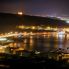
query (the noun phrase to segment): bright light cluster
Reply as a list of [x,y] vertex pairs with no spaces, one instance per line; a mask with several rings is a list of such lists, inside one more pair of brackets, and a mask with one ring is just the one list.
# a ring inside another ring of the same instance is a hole
[[67,20],[66,23],[69,23],[69,20]]
[[6,38],[2,38],[4,37],[0,38],[0,41],[4,41],[8,39]]
[[23,15],[23,13],[22,12],[18,12],[18,15]]

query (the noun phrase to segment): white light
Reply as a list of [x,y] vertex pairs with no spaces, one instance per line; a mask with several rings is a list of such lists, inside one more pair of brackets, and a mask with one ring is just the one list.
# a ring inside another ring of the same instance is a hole
[[6,38],[0,38],[0,41],[4,41],[8,39]]
[[66,23],[69,23],[69,20],[67,20]]
[[35,54],[40,54],[40,52],[39,51],[35,51]]
[[23,13],[22,12],[18,12],[18,15],[22,15]]
[[63,38],[65,34],[65,32],[61,32],[63,31],[59,32],[58,31],[58,36],[60,39],[64,39]]

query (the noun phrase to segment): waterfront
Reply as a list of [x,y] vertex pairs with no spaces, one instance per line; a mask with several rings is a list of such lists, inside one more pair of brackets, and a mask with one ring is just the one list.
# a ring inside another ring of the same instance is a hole
[[[0,40],[0,45],[1,43],[0,48],[0,53],[2,53],[14,55],[20,56],[29,57],[29,56],[34,57],[35,53],[36,55],[43,54],[40,56],[45,57],[52,58],[52,57],[56,59],[57,60],[59,60],[59,52],[61,56],[67,53],[68,55],[69,51],[69,36],[68,38],[69,34],[68,33],[66,37],[65,34],[58,34],[58,32],[36,32],[38,33],[34,32],[36,33],[32,32],[28,33],[27,32],[23,32],[21,33],[16,33],[18,34],[11,33],[8,35],[9,34],[1,36],[0,37],[1,37]],[[67,55],[67,57],[63,56],[63,59],[69,58]]]
[[[57,36],[59,35],[55,32],[45,32],[35,33],[31,32],[31,33],[24,32],[24,34],[23,32],[21,37],[21,33],[17,33],[14,37],[12,35],[14,34],[5,35],[1,36],[0,41],[1,42],[2,42],[0,46],[0,61],[1,61],[0,65],[6,65],[4,66],[0,66],[0,67],[4,67],[9,68],[9,67],[16,68],[18,65],[19,69],[20,67],[24,67],[25,64],[29,64],[36,65],[36,68],[37,66],[39,67],[41,66],[37,64],[41,64],[42,69],[45,67],[50,67],[47,65],[50,65],[51,67],[50,63],[52,63],[52,68],[53,66],[54,68],[55,63],[58,68],[61,67],[69,67],[66,65],[69,65],[69,36],[68,38],[69,34],[67,34],[66,38],[65,35],[62,35],[62,36],[59,34],[60,37]],[[47,64],[48,62],[49,64]],[[10,35],[12,36],[9,36]]]
[[29,51],[33,51],[44,52],[53,51],[60,48],[63,49],[65,49],[63,50],[67,53],[69,53],[68,48],[69,43],[68,45],[69,42],[68,37],[62,37],[64,38],[60,37],[58,38],[56,34],[51,34],[53,33],[47,34],[43,34],[39,33],[41,34],[29,35],[24,35],[22,36],[24,37],[19,40],[15,40],[12,42],[7,44],[8,47],[10,47],[10,52],[8,51],[10,53],[15,54],[19,51],[23,51],[24,50]]

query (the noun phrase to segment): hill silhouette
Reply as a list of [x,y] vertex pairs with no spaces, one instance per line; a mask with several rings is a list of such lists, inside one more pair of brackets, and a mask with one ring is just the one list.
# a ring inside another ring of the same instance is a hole
[[61,19],[47,17],[31,16],[29,15],[23,15],[21,16],[17,14],[1,13],[0,14],[0,32],[16,31],[14,30],[16,30],[16,26],[21,25],[30,25],[28,26],[35,25],[40,25],[38,26],[42,25],[54,27],[68,27],[69,25],[69,24],[65,23],[65,21],[59,20]]

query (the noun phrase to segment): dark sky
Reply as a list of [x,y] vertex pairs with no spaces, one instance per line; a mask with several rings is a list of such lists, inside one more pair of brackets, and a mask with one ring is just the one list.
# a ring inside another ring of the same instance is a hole
[[47,15],[60,16],[67,16],[65,17],[69,16],[69,0],[0,0],[0,12],[14,13],[17,13],[18,11],[22,11],[26,14],[35,15],[46,16]]

